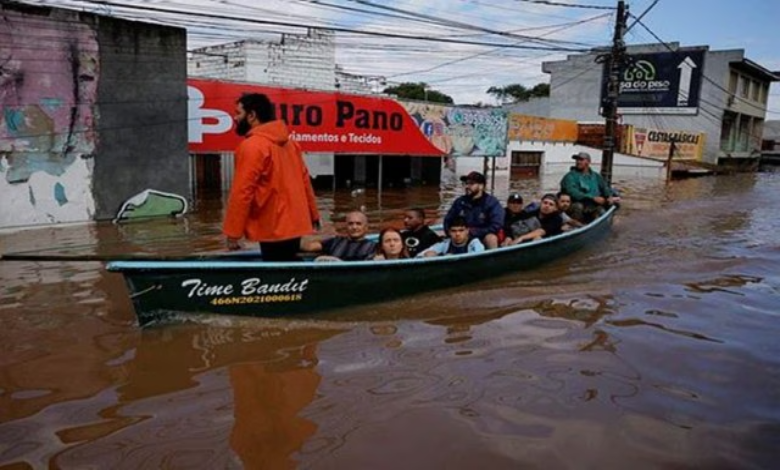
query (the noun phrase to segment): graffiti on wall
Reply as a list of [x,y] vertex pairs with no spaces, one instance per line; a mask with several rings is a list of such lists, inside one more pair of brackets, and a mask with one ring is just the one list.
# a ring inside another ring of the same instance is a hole
[[576,121],[545,118],[511,113],[509,116],[508,139],[514,141],[574,142],[576,142],[578,137],[578,125]]
[[97,94],[98,66],[98,48],[95,31],[87,25],[78,22],[78,16],[53,9],[47,16],[19,11],[4,6],[0,18],[0,193],[4,199],[0,213],[0,227],[9,226],[89,220],[94,212],[94,201],[91,190],[92,158],[95,149],[94,108]]
[[182,215],[187,212],[188,206],[186,198],[180,195],[151,189],[147,189],[125,201],[120,208],[113,222],[116,223],[127,220],[132,220],[143,219],[151,217],[168,216],[177,216]]
[[506,149],[507,125],[507,114],[504,110],[492,109],[468,108],[427,103],[409,102],[401,102],[423,133],[433,144],[447,155],[457,157],[504,156]]

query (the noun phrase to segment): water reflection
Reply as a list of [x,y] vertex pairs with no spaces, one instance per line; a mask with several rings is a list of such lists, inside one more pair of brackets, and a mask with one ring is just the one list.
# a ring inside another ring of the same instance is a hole
[[[128,374],[123,384],[116,388],[116,403],[104,403],[98,414],[103,420],[77,433],[85,438],[80,444],[60,453],[55,460],[62,466],[79,466],[100,460],[106,468],[156,468],[185,465],[195,468],[237,467],[252,468],[291,468],[295,466],[290,456],[317,429],[314,424],[297,416],[301,409],[314,399],[319,380],[316,352],[318,342],[339,334],[338,330],[316,328],[254,327],[231,327],[180,325],[157,330],[146,330],[126,367]],[[73,429],[62,432],[74,434]]]
[[[677,181],[668,186],[640,181],[621,182],[628,197],[609,240],[528,273],[519,273],[455,289],[300,319],[242,319],[214,317],[198,322],[138,331],[121,277],[104,273],[100,263],[1,263],[0,279],[0,465],[40,468],[539,468],[623,467],[658,468],[772,468],[780,422],[780,345],[777,341],[777,308],[780,286],[777,218],[771,213],[780,192],[780,179],[772,174]],[[221,201],[196,216],[131,225],[43,231],[39,241],[28,233],[2,236],[5,250],[47,248],[106,253],[121,250],[165,253],[220,249]],[[374,226],[397,223],[405,205],[425,205],[437,217],[455,193],[386,191],[381,200],[371,190],[356,196],[346,193],[320,195],[334,231],[345,211],[364,204]],[[555,183],[542,179],[514,183],[526,196],[549,190]]]

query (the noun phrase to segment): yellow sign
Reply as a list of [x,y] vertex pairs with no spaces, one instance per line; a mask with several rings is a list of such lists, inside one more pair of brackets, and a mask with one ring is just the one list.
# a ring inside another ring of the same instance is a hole
[[627,125],[625,129],[625,135],[623,152],[632,155],[663,159],[668,159],[669,155],[671,142],[675,141],[675,148],[673,160],[701,160],[705,146],[706,134],[674,130],[660,130],[649,128],[644,128]]
[[578,138],[578,125],[576,121],[553,119],[517,114],[509,114],[509,120],[508,139],[511,141],[534,141],[557,142],[576,142]]

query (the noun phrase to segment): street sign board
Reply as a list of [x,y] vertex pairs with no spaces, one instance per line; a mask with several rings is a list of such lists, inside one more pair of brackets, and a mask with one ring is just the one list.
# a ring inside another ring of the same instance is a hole
[[[693,115],[698,114],[700,92],[704,66],[705,49],[641,54],[630,54],[628,62],[620,76],[620,93],[618,99],[618,114],[672,114]],[[602,88],[602,101],[606,95],[607,74],[605,70]]]

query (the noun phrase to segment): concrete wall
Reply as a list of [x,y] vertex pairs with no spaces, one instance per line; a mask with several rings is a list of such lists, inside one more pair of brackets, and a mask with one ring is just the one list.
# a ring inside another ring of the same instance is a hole
[[248,81],[245,48],[246,41],[242,41],[199,49],[190,54],[187,65],[188,69],[188,76],[239,81]]
[[3,3],[0,21],[0,68],[0,199],[0,228],[113,218],[123,201],[146,189],[155,189],[187,196],[189,191],[187,149],[186,43],[184,30],[121,20],[68,10]]
[[241,81],[270,85],[279,85],[292,88],[297,87],[324,90],[335,90],[336,78],[335,51],[335,37],[333,32],[323,30],[311,29],[305,35],[283,34],[279,41],[259,41],[249,40],[198,49],[192,52],[188,61],[188,72],[190,76]]
[[96,118],[97,84],[100,78],[97,35],[89,22],[76,12],[3,3],[0,8],[0,138],[0,228],[38,224],[89,220],[95,212],[95,202],[91,191],[92,173],[97,135],[92,130]]
[[[563,175],[575,164],[570,156],[582,151],[588,152],[592,159],[592,166],[596,171],[600,171],[602,155],[602,150],[565,142],[553,143],[555,142],[510,141],[507,148],[507,158],[511,158],[511,152],[516,151],[543,152],[541,172],[542,176]],[[613,178],[656,178],[665,176],[664,163],[656,160],[615,153],[613,159]]]
[[189,197],[190,190],[187,133],[186,30],[101,17],[97,25],[100,48],[101,77],[98,88],[99,101],[98,144],[94,166],[94,191],[97,218],[112,218],[125,200],[146,189],[153,189]]
[[533,98],[525,102],[513,103],[502,107],[509,112],[513,113],[539,117],[550,117],[551,111],[551,101],[549,96],[547,97],[543,97]]
[[378,94],[377,91],[380,91],[380,82],[374,77],[363,76],[346,73],[340,70],[338,66],[335,73],[336,89],[342,93],[359,94]]

